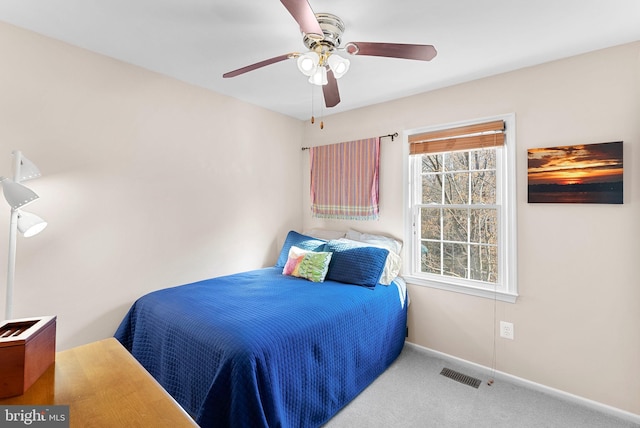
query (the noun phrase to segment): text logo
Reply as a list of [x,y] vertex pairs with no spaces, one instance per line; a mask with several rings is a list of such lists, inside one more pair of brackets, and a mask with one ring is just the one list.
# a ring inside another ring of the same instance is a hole
[[0,427],[26,427],[49,428],[69,428],[69,405],[35,406],[28,405],[24,406],[13,405],[11,406],[0,406]]

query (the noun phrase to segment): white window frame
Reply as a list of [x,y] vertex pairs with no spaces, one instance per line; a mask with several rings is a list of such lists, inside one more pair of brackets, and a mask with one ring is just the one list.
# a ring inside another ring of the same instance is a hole
[[[518,298],[517,275],[517,200],[516,171],[515,113],[408,130],[403,133],[403,172],[406,179],[404,187],[404,259],[403,276],[408,283],[513,303]],[[415,213],[413,206],[416,193],[411,183],[415,173],[409,155],[409,137],[417,134],[476,124],[503,119],[505,123],[505,145],[498,150],[497,169],[498,190],[496,203],[499,205],[498,216],[500,234],[498,239],[499,269],[498,273],[499,281],[491,287],[479,286],[477,281],[420,272],[420,238],[414,229]]]

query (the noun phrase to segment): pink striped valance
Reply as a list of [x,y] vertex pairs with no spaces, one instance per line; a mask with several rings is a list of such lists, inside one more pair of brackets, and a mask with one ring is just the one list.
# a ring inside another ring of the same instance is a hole
[[310,148],[311,177],[310,184],[312,216],[322,218],[368,220],[377,219],[379,214],[379,163],[380,141],[378,137],[367,139],[315,147]]

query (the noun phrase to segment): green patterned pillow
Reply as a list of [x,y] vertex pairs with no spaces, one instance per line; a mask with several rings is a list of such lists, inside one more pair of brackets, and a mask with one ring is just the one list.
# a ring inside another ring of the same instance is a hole
[[293,245],[289,250],[288,259],[283,270],[283,274],[303,278],[315,282],[323,282],[327,273],[332,254],[331,252],[316,252],[302,249]]

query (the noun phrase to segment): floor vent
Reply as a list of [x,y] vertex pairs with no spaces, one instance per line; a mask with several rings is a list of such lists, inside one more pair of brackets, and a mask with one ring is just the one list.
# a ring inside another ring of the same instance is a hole
[[443,368],[440,374],[444,376],[464,384],[476,388],[478,388],[481,383],[481,380],[469,376],[455,371],[447,368]]

